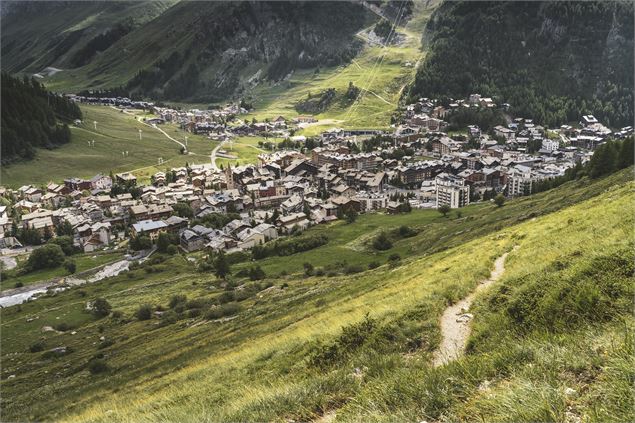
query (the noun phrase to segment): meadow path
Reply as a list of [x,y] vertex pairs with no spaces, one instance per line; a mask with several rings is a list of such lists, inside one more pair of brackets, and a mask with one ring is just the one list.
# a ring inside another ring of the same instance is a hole
[[433,356],[433,366],[438,367],[448,363],[458,358],[464,353],[471,328],[470,322],[473,316],[469,312],[470,307],[478,293],[485,289],[501,278],[505,270],[505,261],[509,253],[505,253],[495,260],[493,269],[489,278],[481,282],[472,293],[457,303],[447,308],[442,315],[440,324],[442,339],[439,347],[435,352]]

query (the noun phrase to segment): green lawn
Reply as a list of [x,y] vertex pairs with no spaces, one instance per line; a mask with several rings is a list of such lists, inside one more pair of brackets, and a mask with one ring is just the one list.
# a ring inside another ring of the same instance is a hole
[[[189,137],[188,146],[193,155],[180,155],[180,146],[156,130],[137,121],[135,117],[106,106],[93,106],[81,105],[84,116],[83,123],[80,128],[71,127],[72,136],[70,143],[54,150],[38,150],[36,159],[1,167],[1,183],[6,186],[17,187],[24,184],[45,184],[50,181],[61,182],[64,178],[75,177],[89,178],[98,173],[132,171],[143,179],[148,179],[154,172],[170,167],[182,166],[186,163],[209,163],[209,156],[216,143],[200,137]],[[163,129],[174,138],[182,140],[178,129],[167,125]],[[163,158],[164,164],[158,167],[158,158]],[[139,139],[139,129],[142,129],[142,140]],[[94,148],[87,145],[94,140]],[[122,155],[122,151],[128,151],[127,157]],[[97,121],[97,129],[94,128],[93,121]]]

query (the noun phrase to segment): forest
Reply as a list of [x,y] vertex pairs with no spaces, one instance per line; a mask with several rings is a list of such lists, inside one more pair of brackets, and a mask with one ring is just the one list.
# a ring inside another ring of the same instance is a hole
[[2,141],[1,149],[3,165],[19,159],[31,159],[35,157],[36,148],[52,148],[70,142],[70,130],[67,123],[73,120],[82,118],[81,110],[74,102],[66,98],[47,91],[41,84],[34,79],[25,78],[21,79],[13,77],[6,73],[2,73],[1,80],[1,98],[2,114],[1,121]]
[[510,103],[513,115],[530,117],[540,124],[551,126],[577,121],[582,114],[592,113],[604,123],[613,127],[632,125],[633,118],[633,2],[443,2],[427,25],[423,41],[429,51],[409,92],[410,101],[419,97],[464,98],[474,92],[493,98],[498,104]]

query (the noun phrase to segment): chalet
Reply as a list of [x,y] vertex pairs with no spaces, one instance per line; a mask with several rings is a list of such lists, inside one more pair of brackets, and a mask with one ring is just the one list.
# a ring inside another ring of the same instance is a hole
[[112,180],[109,176],[105,176],[101,174],[99,174],[90,179],[90,181],[91,189],[96,190],[109,190],[112,186]]
[[171,233],[177,233],[177,234],[188,226],[188,219],[177,216],[170,216],[164,221],[167,226],[167,231]]
[[151,240],[156,240],[160,233],[167,232],[167,225],[165,222],[161,221],[144,220],[139,222],[132,225],[132,235],[136,237],[142,235],[149,236]]
[[182,231],[179,237],[179,241],[181,248],[187,252],[191,252],[199,250],[203,248],[207,240],[202,236],[191,230],[187,229]]
[[115,175],[116,181],[117,183],[128,186],[132,185],[136,185],[137,181],[137,179],[132,173],[126,172],[124,173],[120,173]]
[[75,178],[71,178],[69,179],[65,179],[64,181],[64,185],[71,191],[77,191],[90,190],[92,187],[90,181],[88,181],[83,179]]
[[238,233],[237,232],[236,237],[238,240],[237,248],[246,249],[251,248],[257,245],[260,245],[266,242],[265,235],[262,233],[251,228],[246,228]]
[[300,212],[301,213],[296,213],[286,216],[282,216],[278,218],[278,222],[280,226],[282,231],[288,233],[292,231],[294,227],[296,227],[302,230],[307,229],[310,223],[307,217],[304,213]]

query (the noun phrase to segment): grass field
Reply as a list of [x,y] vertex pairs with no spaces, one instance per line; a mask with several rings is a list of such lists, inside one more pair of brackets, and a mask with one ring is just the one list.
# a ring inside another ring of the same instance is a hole
[[[38,150],[36,158],[31,161],[2,166],[1,175],[1,183],[6,186],[17,187],[24,184],[45,184],[50,181],[61,182],[64,178],[75,177],[89,178],[98,173],[133,171],[139,178],[146,179],[158,170],[163,170],[167,167],[177,167],[188,163],[209,163],[209,156],[216,143],[200,137],[191,137],[188,146],[193,155],[180,155],[180,146],[172,141],[156,130],[137,121],[134,117],[105,106],[83,106],[84,121],[80,127],[71,129],[72,135],[70,143],[53,150]],[[167,126],[163,129],[179,140],[179,129]],[[165,161],[161,166],[156,165],[160,156]],[[142,129],[142,140],[139,139],[139,129]],[[94,140],[95,147],[87,146]],[[97,129],[94,128],[93,121],[97,121]],[[127,151],[129,155],[123,156],[122,151]]]
[[[289,257],[274,257],[259,261],[273,287],[241,300],[236,317],[214,321],[185,313],[174,322],[156,318],[140,322],[132,316],[139,304],[166,305],[173,294],[187,295],[188,300],[214,299],[228,292],[210,273],[197,273],[182,256],[93,285],[87,285],[2,311],[2,404],[6,419],[86,421],[255,421],[312,420],[333,409],[342,421],[438,420],[444,415],[450,420],[549,420],[562,421],[567,409],[589,421],[632,421],[633,409],[628,380],[631,362],[624,333],[632,330],[633,317],[621,310],[632,295],[623,291],[624,277],[594,263],[603,257],[622,257],[631,245],[632,215],[622,213],[633,201],[631,169],[595,182],[577,181],[538,195],[511,201],[501,208],[486,203],[465,208],[461,217],[444,218],[432,210],[394,216],[364,215],[354,223],[315,227],[306,234],[326,233],[330,240],[325,246]],[[478,304],[477,328],[467,357],[437,370],[429,366],[430,353],[439,341],[437,318],[446,305],[466,295],[488,272],[495,258],[515,245],[521,247],[509,255],[505,277]],[[607,311],[600,320],[576,314],[575,304],[583,304],[587,297],[570,298],[568,284],[585,279],[612,282],[612,298],[600,291],[594,309]],[[541,310],[557,322],[578,318],[568,332],[551,332],[539,323],[534,331],[518,331],[504,310],[519,310],[510,315],[538,319],[530,310]],[[315,267],[340,266],[342,261],[365,264],[375,259],[383,265],[376,269],[352,275],[302,277],[302,262],[311,262]],[[380,254],[369,246],[369,234],[381,229],[390,230],[404,224],[419,230],[415,237],[395,240],[393,248]],[[549,294],[572,302],[567,310],[545,301],[525,310],[497,304],[530,297],[542,279],[550,281]],[[83,311],[87,300],[104,296],[123,317],[98,319]],[[36,340],[43,340],[47,349],[63,345],[73,348],[68,355],[51,359],[27,350]],[[63,322],[73,326],[77,333],[41,333],[41,326]],[[96,355],[109,364],[106,373],[90,374],[85,365]],[[237,294],[254,284],[235,276]],[[382,264],[395,252],[403,257],[397,266]],[[358,342],[351,345],[340,331],[347,326]],[[367,312],[374,323],[360,326]],[[579,393],[574,397],[565,395],[565,386]],[[234,265],[234,273],[254,263]],[[312,357],[322,357],[323,365],[313,364]]]

